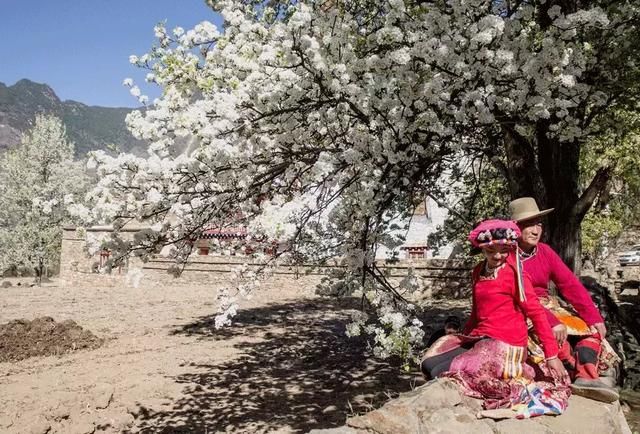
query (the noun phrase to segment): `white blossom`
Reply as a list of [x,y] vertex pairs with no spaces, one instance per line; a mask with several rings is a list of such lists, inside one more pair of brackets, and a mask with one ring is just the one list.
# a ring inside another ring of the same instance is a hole
[[132,86],[130,90],[131,95],[132,95],[135,97],[139,97],[141,96],[141,92],[138,86]]
[[[456,0],[428,5],[396,0],[381,3],[374,19],[362,19],[372,11],[358,2],[347,5],[301,1],[292,3],[285,12],[257,3],[234,0],[215,0],[210,2],[226,21],[222,29],[205,20],[189,30],[174,29],[169,37],[163,23],[153,29],[159,42],[148,57],[131,56],[133,63],[148,70],[148,81],[162,86],[162,96],[150,107],[127,115],[127,124],[135,137],[150,142],[147,156],[93,154],[89,161],[100,178],[82,214],[101,221],[124,214],[135,220],[171,221],[143,239],[149,244],[134,247],[136,252],[154,252],[153,239],[176,241],[176,258],[188,257],[191,246],[179,241],[210,225],[245,225],[255,240],[278,244],[285,253],[321,263],[331,257],[348,271],[340,282],[327,283],[327,289],[348,293],[371,290],[384,292],[372,279],[375,245],[389,235],[392,218],[409,215],[416,195],[436,185],[445,168],[454,166],[473,138],[495,133],[508,124],[524,140],[532,140],[541,124],[551,125],[542,133],[559,146],[585,140],[592,132],[585,109],[597,113],[610,99],[618,70],[608,69],[635,31],[626,18],[638,12],[627,6],[615,10],[579,9],[572,13],[550,7],[545,26],[538,22],[544,9],[539,2],[518,2],[508,14],[499,2]],[[371,333],[381,355],[410,354],[422,336],[409,308],[384,309],[396,299],[372,297],[371,305],[380,319],[349,325],[349,333]],[[246,280],[257,279],[242,272],[242,287],[221,295],[220,325],[227,324],[234,313],[234,297],[256,290]],[[402,282],[402,291],[411,292],[419,286],[413,275]],[[366,275],[364,288],[345,276]],[[589,75],[601,73],[607,83],[594,82]],[[598,34],[612,39],[603,50]],[[142,97],[140,90],[129,82],[133,96]]]

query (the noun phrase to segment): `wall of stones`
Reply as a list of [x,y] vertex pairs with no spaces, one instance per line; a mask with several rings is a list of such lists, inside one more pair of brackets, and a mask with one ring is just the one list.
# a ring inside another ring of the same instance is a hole
[[[244,264],[247,268],[256,270],[265,265],[253,258],[242,256],[193,256],[180,270],[176,270],[174,262],[161,257],[154,258],[144,263],[134,258],[129,259],[127,264],[112,270],[102,268],[99,254],[89,256],[84,246],[85,238],[76,233],[75,228],[65,228],[63,234],[60,271],[60,278],[71,284],[89,284],[112,285],[133,284],[141,271],[142,276],[141,285],[157,285],[170,284],[174,286],[210,285],[215,282],[223,282],[232,280],[234,271]],[[403,260],[393,263],[378,260],[376,264],[382,273],[395,286],[411,271],[417,278],[421,289],[411,298],[415,301],[441,297],[463,297],[468,295],[471,286],[470,277],[471,264],[464,261],[432,258],[424,259]],[[308,265],[279,265],[274,268],[270,283],[280,281],[284,284],[293,284],[307,287],[318,284],[325,277],[340,270],[339,264],[320,267]],[[95,235],[110,232],[108,227],[88,229]]]

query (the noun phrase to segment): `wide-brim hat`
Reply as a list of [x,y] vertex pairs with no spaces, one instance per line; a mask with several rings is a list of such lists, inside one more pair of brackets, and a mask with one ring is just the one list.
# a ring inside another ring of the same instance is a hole
[[521,197],[510,202],[509,207],[512,221],[520,222],[544,216],[554,211],[554,208],[544,209],[546,210],[540,210],[534,198],[530,197]]

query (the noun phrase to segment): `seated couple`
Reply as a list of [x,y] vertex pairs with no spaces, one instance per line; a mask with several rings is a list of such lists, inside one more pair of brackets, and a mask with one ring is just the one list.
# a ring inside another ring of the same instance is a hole
[[[430,378],[446,376],[455,379],[468,395],[484,399],[485,409],[512,408],[516,417],[523,418],[546,414],[560,414],[566,408],[570,394],[569,383],[574,377],[573,392],[606,402],[617,400],[617,393],[598,379],[599,367],[608,365],[602,363],[601,348],[606,331],[603,320],[586,290],[548,245],[539,242],[541,231],[540,218],[551,210],[540,211],[532,198],[522,198],[511,203],[512,218],[517,221],[494,220],[484,221],[471,232],[469,238],[473,246],[482,250],[485,258],[473,271],[473,304],[471,316],[461,334],[448,334],[437,340],[427,351],[422,362],[422,371]],[[562,295],[577,309],[580,319],[554,304],[547,289],[549,281],[555,281]],[[579,334],[573,355],[567,340],[567,333]],[[528,322],[532,327],[531,339]],[[607,362],[615,363],[612,356]]]

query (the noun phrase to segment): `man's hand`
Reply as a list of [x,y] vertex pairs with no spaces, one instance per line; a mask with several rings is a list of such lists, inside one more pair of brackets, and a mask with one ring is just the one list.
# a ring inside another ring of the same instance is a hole
[[565,341],[566,341],[568,334],[567,327],[563,324],[558,324],[552,328],[552,331],[556,339],[559,346],[562,346]]
[[607,335],[607,330],[605,324],[603,323],[594,323],[590,328],[590,329],[592,333],[596,333],[597,332],[602,340],[605,339],[606,333]]
[[557,357],[546,361],[547,365],[555,379],[559,380],[562,384],[569,385],[571,382],[569,375],[566,370],[562,362],[561,362]]

